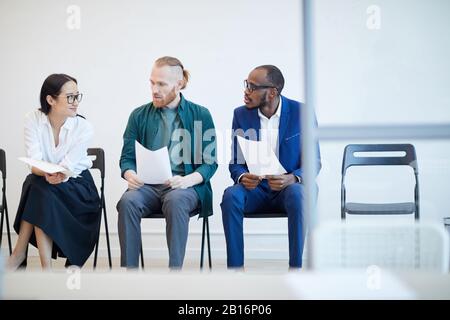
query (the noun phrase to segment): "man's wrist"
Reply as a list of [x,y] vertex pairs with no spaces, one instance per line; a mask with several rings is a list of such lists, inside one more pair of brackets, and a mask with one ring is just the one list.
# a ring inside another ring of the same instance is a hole
[[131,173],[131,175],[135,175],[136,173],[134,170],[130,169],[129,169],[125,171],[123,177],[126,179],[128,179],[130,175]]
[[238,183],[240,183],[241,178],[247,173],[243,173],[238,177],[237,182]]

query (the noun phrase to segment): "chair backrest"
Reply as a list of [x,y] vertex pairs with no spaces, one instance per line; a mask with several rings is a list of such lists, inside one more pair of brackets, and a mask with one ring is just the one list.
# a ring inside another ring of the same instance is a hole
[[449,268],[449,236],[442,225],[430,223],[372,223],[340,222],[336,223],[324,223],[317,226],[312,235],[312,265],[314,269],[363,269],[373,266],[393,270],[418,270],[447,273]]
[[95,156],[97,157],[93,160],[93,164],[92,169],[97,169],[100,171],[101,177],[103,180],[105,176],[105,159],[104,150],[101,148],[88,148],[87,152],[89,156]]
[[[419,220],[419,192],[418,169],[416,153],[413,145],[409,144],[350,144],[345,147],[344,152],[342,165],[341,190],[341,218],[345,219],[346,190],[345,185],[345,176],[348,168],[355,166],[409,166],[413,169],[415,181],[414,196],[415,211],[414,214],[415,219]],[[402,152],[405,154],[400,156],[389,154],[393,152]],[[376,156],[370,156],[371,151],[372,152],[376,153]],[[356,153],[368,153],[364,155],[356,155]],[[384,151],[385,155],[382,154]]]
[[0,170],[2,174],[2,179],[6,179],[6,155],[4,150],[2,149],[0,149]]
[[[348,168],[352,166],[366,166],[389,165],[405,165],[413,168],[415,175],[418,175],[418,170],[416,154],[414,146],[410,144],[350,144],[345,147],[342,166],[342,175],[344,176]],[[357,156],[354,154],[359,152],[368,152],[366,153],[375,152],[379,153],[386,152],[404,152],[405,156],[385,156],[381,155],[377,156]]]

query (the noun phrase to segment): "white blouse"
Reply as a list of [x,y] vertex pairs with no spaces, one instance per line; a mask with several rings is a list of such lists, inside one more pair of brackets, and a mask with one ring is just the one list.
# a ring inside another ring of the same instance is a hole
[[59,145],[55,146],[54,138],[52,128],[47,116],[39,110],[35,110],[26,114],[24,127],[25,145],[27,157],[37,160],[45,161],[63,166],[71,172],[71,177],[76,177],[83,171],[92,167],[92,161],[87,155],[87,150],[92,140],[94,131],[92,125],[86,120],[80,117],[69,117],[61,128],[59,136]]

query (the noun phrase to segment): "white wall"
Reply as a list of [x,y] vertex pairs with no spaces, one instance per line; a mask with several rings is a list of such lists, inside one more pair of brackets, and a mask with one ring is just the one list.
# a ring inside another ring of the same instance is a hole
[[[300,4],[296,1],[285,1],[278,3],[269,0],[231,1],[220,2],[203,0],[185,1],[178,0],[160,1],[22,1],[2,1],[0,3],[0,37],[1,41],[0,82],[2,97],[0,123],[1,147],[7,150],[9,176],[8,185],[8,198],[13,217],[17,208],[22,182],[27,172],[25,166],[14,159],[23,155],[22,121],[25,113],[38,107],[38,98],[40,87],[47,74],[58,72],[68,73],[78,78],[80,91],[85,94],[80,110],[97,129],[93,146],[104,147],[107,157],[107,202],[110,229],[116,233],[116,204],[126,187],[121,178],[118,164],[122,143],[122,136],[129,115],[134,108],[150,101],[149,75],[154,59],[164,55],[177,56],[191,73],[192,79],[184,93],[187,98],[209,108],[218,130],[226,140],[220,145],[221,165],[213,180],[215,213],[211,222],[211,230],[213,234],[214,256],[226,256],[219,203],[225,187],[232,184],[226,164],[225,152],[230,148],[226,131],[231,125],[233,108],[243,104],[243,81],[254,66],[269,63],[279,65],[287,80],[285,92],[290,98],[302,99],[300,41]],[[143,230],[147,233],[145,247],[157,249],[165,255],[164,224],[159,221],[144,221]],[[284,235],[286,231],[285,221],[251,222],[247,231],[259,233],[265,230]],[[81,8],[81,30],[70,30],[65,22],[72,16],[65,11],[73,3]],[[196,249],[201,222],[192,219],[189,247]],[[276,250],[287,257],[285,236]],[[113,238],[113,247],[118,248],[118,240]],[[263,22],[270,18],[275,22],[271,25]],[[252,240],[247,244],[251,251]]]
[[[317,97],[319,106],[317,111],[322,124],[362,124],[435,123],[450,122],[450,96],[448,90],[450,79],[449,67],[450,43],[448,13],[450,9],[450,3],[445,0],[422,1],[418,0],[348,0],[344,1],[321,0],[314,1],[317,5],[316,25],[318,90]],[[377,18],[371,8],[374,4],[379,10],[379,29],[371,29],[371,18]]]
[[[445,0],[422,1],[418,0],[349,0],[345,1],[317,0],[316,4],[315,27],[317,92],[317,115],[321,126],[334,125],[397,125],[437,124],[450,122],[450,62],[448,58],[450,54],[449,20],[450,2]],[[411,143],[415,145],[418,158],[422,218],[442,222],[441,217],[450,216],[450,202],[447,197],[450,186],[450,141],[404,140],[400,141],[390,140],[383,143]],[[367,170],[369,174],[363,174],[359,168],[350,170],[349,182],[354,182],[352,191],[353,199],[369,201],[411,201],[413,195],[411,187],[404,190],[404,185],[412,187],[411,170],[394,168]],[[340,218],[340,177],[343,149],[347,143],[378,143],[361,139],[357,141],[321,141],[321,148],[324,166],[319,179],[320,194],[319,199],[319,220]]]
[[[23,179],[27,173],[25,166],[14,159],[23,155],[22,121],[25,113],[38,107],[38,94],[43,81],[49,73],[62,72],[75,76],[79,82],[79,88],[85,95],[80,110],[96,127],[94,145],[104,148],[107,156],[107,205],[113,248],[118,255],[115,205],[125,189],[118,164],[122,142],[122,135],[130,111],[150,100],[148,77],[154,60],[163,55],[177,56],[192,73],[192,80],[185,92],[187,98],[209,108],[224,142],[219,145],[220,166],[213,180],[215,214],[212,219],[213,257],[226,257],[219,204],[224,188],[232,183],[227,170],[225,152],[230,147],[226,130],[231,126],[232,109],[242,104],[242,82],[254,66],[268,63],[278,65],[286,77],[285,96],[303,101],[301,7],[299,1],[289,0],[275,2],[267,0],[223,1],[192,0],[143,1],[49,1],[1,0],[0,5],[0,147],[7,150],[8,170],[8,197],[11,216],[15,215]],[[450,22],[444,17],[450,8],[447,0],[419,1],[317,0],[317,116],[320,124],[409,123],[450,121],[450,100],[447,88],[450,81],[450,49],[448,33]],[[417,145],[421,175],[422,212],[424,217],[439,218],[450,213],[446,194],[450,184],[448,141],[418,141]],[[286,220],[246,221],[246,257],[271,257],[287,259]],[[320,214],[322,219],[337,219],[339,215],[339,197],[340,169],[343,146],[351,141],[321,143],[324,168],[320,176]],[[144,221],[144,247],[153,254],[166,256],[163,221]],[[372,31],[367,28],[366,21],[369,17],[365,9],[376,3],[381,9],[381,29]],[[379,198],[411,195],[401,193],[393,183],[407,179],[406,175],[378,189]],[[74,22],[66,11],[69,5],[77,5],[81,10],[80,29],[70,30],[66,22]],[[199,249],[200,221],[192,220],[188,251]],[[372,172],[362,184],[374,188],[368,182],[381,175]],[[188,252],[190,258],[198,257]]]

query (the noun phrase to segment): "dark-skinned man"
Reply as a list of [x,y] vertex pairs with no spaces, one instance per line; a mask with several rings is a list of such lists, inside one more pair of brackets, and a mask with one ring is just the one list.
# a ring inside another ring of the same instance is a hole
[[[235,184],[225,190],[221,205],[223,223],[227,247],[227,267],[232,268],[244,268],[244,255],[243,222],[244,212],[268,213],[273,212],[286,212],[288,217],[289,263],[290,268],[300,268],[302,264],[302,257],[305,234],[304,217],[302,206],[304,195],[304,189],[302,183],[302,162],[300,112],[302,104],[281,95],[284,84],[284,78],[280,70],[272,65],[265,65],[254,68],[245,81],[244,101],[245,105],[235,109],[233,118],[232,157],[229,168],[233,180]],[[236,136],[241,136],[251,140],[266,141],[273,150],[287,173],[278,175],[260,176],[250,173],[238,145]],[[318,156],[317,161],[319,170],[321,166],[319,148],[317,143]]]

